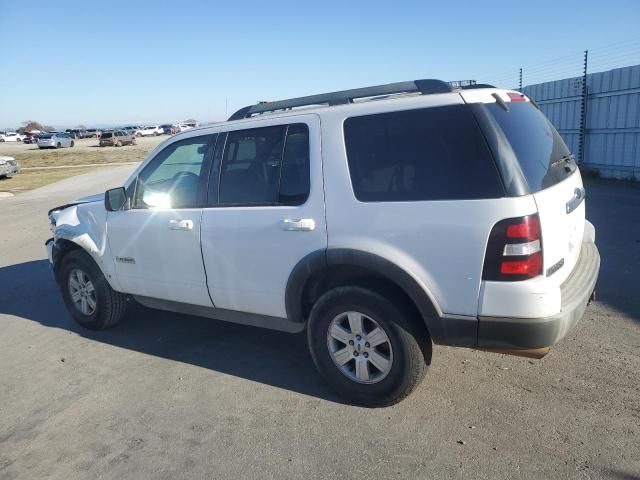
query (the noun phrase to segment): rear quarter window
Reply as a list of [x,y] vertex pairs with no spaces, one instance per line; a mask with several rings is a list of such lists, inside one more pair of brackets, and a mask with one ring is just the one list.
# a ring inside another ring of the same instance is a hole
[[377,114],[348,118],[344,124],[345,143],[349,168],[354,194],[360,202],[375,202],[414,201],[498,198],[505,195],[499,174],[487,145],[472,114],[464,104],[430,108]]

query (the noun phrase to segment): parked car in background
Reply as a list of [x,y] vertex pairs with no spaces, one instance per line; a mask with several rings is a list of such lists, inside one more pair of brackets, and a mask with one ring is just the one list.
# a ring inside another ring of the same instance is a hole
[[100,147],[107,146],[112,146],[119,147],[125,145],[135,145],[136,142],[134,134],[132,132],[123,130],[117,130],[111,131],[102,132],[99,143]]
[[65,132],[69,134],[73,139],[85,138],[84,135],[85,131],[81,129],[66,129]]
[[100,133],[100,130],[96,129],[89,129],[85,130],[83,138],[95,138],[99,137]]
[[148,126],[142,127],[136,131],[136,136],[142,137],[147,136],[156,136],[160,135],[164,133],[163,129],[156,125],[157,126]]
[[0,142],[22,142],[24,138],[24,135],[14,132],[2,132],[4,133],[0,133]]
[[135,136],[136,134],[136,133],[140,127],[136,126],[126,126],[120,129]]
[[37,142],[37,134],[27,133],[24,135],[23,143],[28,144],[36,144]]
[[162,128],[164,134],[168,135],[172,135],[176,133],[177,133],[177,125],[166,124],[165,125],[161,125],[160,128]]
[[177,133],[192,129],[198,126],[198,124],[193,122],[182,122],[177,125]]
[[20,164],[16,161],[14,157],[6,156],[0,156],[0,178],[9,178],[16,174],[20,171]]
[[40,134],[37,140],[37,144],[40,149],[49,148],[57,148],[74,147],[75,143],[71,135],[65,132],[52,132],[50,133]]

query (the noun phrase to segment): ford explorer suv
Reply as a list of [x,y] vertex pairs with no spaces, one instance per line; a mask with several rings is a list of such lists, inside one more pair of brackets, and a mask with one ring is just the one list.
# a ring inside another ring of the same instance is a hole
[[521,93],[482,85],[459,90],[440,80],[419,80],[252,105],[239,110],[226,122],[185,131],[160,144],[121,187],[50,210],[53,238],[46,242],[50,262],[70,314],[84,327],[104,330],[123,319],[129,297],[148,307],[295,333],[304,332],[317,369],[330,386],[351,402],[369,406],[386,406],[400,401],[419,385],[431,361],[433,343],[541,358],[579,322],[594,291],[600,264],[593,226],[585,218],[585,192],[577,164],[560,136],[533,101]]

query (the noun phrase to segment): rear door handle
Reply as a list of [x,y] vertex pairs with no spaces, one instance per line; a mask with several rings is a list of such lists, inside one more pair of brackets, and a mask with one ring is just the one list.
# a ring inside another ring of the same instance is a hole
[[192,230],[193,228],[193,221],[191,220],[178,220],[174,219],[169,221],[169,228],[172,230]]
[[284,219],[280,222],[280,226],[282,230],[289,231],[313,231],[315,228],[315,221],[310,218],[303,218],[299,219]]

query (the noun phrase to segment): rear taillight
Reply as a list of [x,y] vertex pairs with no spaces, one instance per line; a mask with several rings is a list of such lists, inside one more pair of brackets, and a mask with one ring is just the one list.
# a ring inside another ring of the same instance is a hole
[[483,280],[504,281],[514,281],[530,279],[543,273],[543,258],[541,232],[538,214],[521,217],[511,218],[500,221],[492,229],[488,241],[483,271]]
[[520,93],[514,92],[507,92],[507,96],[508,96],[511,102],[522,102],[526,101],[526,99],[525,95]]

